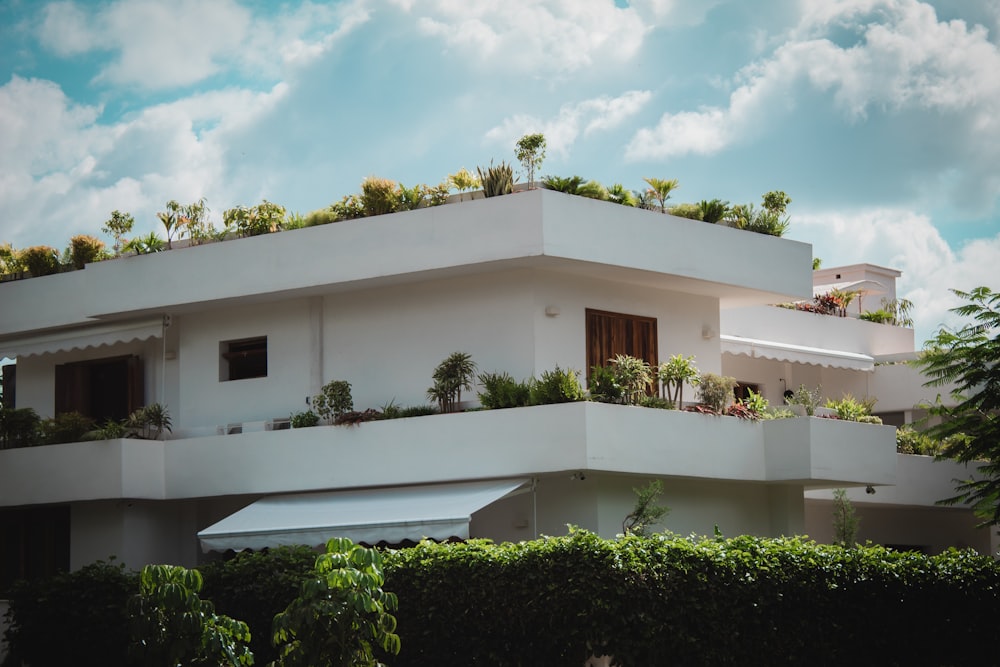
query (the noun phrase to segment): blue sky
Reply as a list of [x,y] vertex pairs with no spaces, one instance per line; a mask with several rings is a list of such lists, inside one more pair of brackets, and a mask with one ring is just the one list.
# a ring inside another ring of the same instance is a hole
[[514,158],[512,145],[525,132],[544,132],[549,146],[541,174],[574,175],[640,190],[645,176],[679,179],[674,203],[719,197],[735,203],[757,202],[767,190],[782,189],[792,197],[790,238],[810,242],[826,267],[867,261],[900,269],[899,293],[915,302],[918,344],[948,319],[947,308],[956,304],[947,288],[1000,287],[1000,5],[994,0],[780,0],[776,1],[588,0],[527,1],[355,0],[340,2],[181,0],[68,1],[4,0],[0,13],[0,241],[63,248],[74,233],[97,234],[114,208],[135,214],[137,232],[162,231],[155,215],[170,198],[186,203],[205,197],[217,223],[226,208],[267,199],[304,214],[341,198],[372,173],[408,184],[436,184],[457,170]]

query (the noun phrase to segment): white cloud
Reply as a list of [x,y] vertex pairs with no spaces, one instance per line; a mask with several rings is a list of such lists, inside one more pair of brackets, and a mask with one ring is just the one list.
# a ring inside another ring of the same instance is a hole
[[613,129],[641,110],[652,97],[650,91],[633,90],[616,97],[603,96],[561,106],[555,117],[544,121],[534,116],[518,115],[506,118],[501,124],[487,131],[485,137],[487,141],[504,145],[512,145],[519,137],[529,133],[540,132],[546,136],[547,150],[565,157],[582,132],[585,137],[594,132]]
[[[534,0],[513,0],[498,3],[434,0],[430,2],[401,4],[418,16],[416,26],[425,36],[440,40],[463,57],[487,66],[495,71],[520,71],[562,74],[609,63],[618,66],[632,59],[640,49],[652,24],[634,7],[619,7],[611,0],[557,0],[545,2]],[[648,10],[667,11],[666,3],[660,2]]]
[[75,233],[95,233],[114,208],[134,213],[138,231],[158,228],[153,214],[169,199],[192,201],[212,193],[211,203],[233,205],[224,175],[228,160],[236,159],[228,153],[229,136],[254,123],[287,95],[287,86],[279,84],[264,94],[238,89],[216,91],[146,108],[129,119],[109,125],[99,124],[99,108],[73,104],[54,83],[15,77],[0,89],[0,207],[5,211],[4,238],[19,247],[41,242],[64,243]]
[[[659,159],[688,154],[714,154],[735,143],[748,142],[769,128],[780,127],[786,109],[793,108],[804,82],[810,89],[829,93],[847,119],[862,119],[873,109],[891,113],[903,110],[925,110],[938,114],[954,114],[958,125],[964,126],[970,147],[1000,140],[1000,124],[995,111],[1000,102],[1000,51],[989,39],[988,31],[980,26],[969,26],[961,21],[939,22],[932,6],[915,0],[859,0],[833,3],[807,2],[803,21],[769,57],[741,69],[727,107],[665,113],[655,127],[639,129],[628,146],[626,156],[632,160]],[[830,40],[836,30],[854,31],[857,42],[843,47]]]
[[106,51],[114,54],[94,79],[102,84],[136,86],[148,89],[165,89],[192,85],[218,74],[240,71],[255,77],[280,78],[284,66],[306,64],[326,51],[341,38],[369,19],[366,0],[354,0],[333,5],[304,2],[273,17],[258,17],[234,0],[119,0],[105,6],[82,5],[70,1],[51,3],[44,8],[38,34],[41,45],[63,58],[95,51]]
[[903,209],[878,208],[848,212],[821,212],[809,214],[796,214],[793,218],[792,237],[812,243],[814,255],[822,259],[824,267],[866,262],[902,270],[902,275],[897,284],[897,294],[914,302],[915,337],[918,345],[929,338],[941,324],[955,325],[960,319],[947,311],[960,303],[950,289],[968,290],[981,284],[999,290],[996,267],[1000,265],[1000,235],[971,241],[957,248],[950,247],[928,216]]

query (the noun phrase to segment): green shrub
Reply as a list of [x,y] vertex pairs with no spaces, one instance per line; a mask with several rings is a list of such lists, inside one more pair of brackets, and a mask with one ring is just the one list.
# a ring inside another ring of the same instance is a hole
[[10,592],[8,618],[11,624],[5,635],[9,652],[3,663],[3,667],[72,665],[76,667],[102,667],[127,664],[128,629],[127,600],[137,589],[138,581],[136,573],[124,570],[124,565],[99,561],[69,573],[61,573],[39,580],[18,582]]
[[579,382],[579,372],[571,369],[561,369],[558,365],[551,371],[543,371],[540,378],[531,385],[531,404],[541,405],[580,401],[585,399],[585,394]]
[[33,408],[12,408],[0,407],[0,449],[4,449],[33,446],[42,442],[42,434],[41,430],[42,420]]
[[484,171],[481,167],[477,167],[478,176],[482,186],[483,193],[485,197],[492,197],[513,193],[513,171],[511,166],[502,161],[500,165],[494,166],[491,161],[491,165]]
[[821,396],[821,388],[819,387],[813,390],[808,389],[804,384],[800,384],[800,386],[794,391],[790,397],[786,397],[785,402],[789,405],[803,405],[808,416],[814,415],[815,408],[820,406],[822,401]]
[[633,356],[618,354],[611,360],[611,368],[614,374],[615,382],[621,389],[622,400],[629,405],[637,405],[653,384],[654,373],[649,363],[642,359]]
[[361,183],[361,205],[366,217],[391,213],[400,209],[400,195],[396,184],[393,180],[370,176]]
[[316,426],[319,422],[319,416],[310,410],[308,410],[303,412],[295,413],[290,416],[290,423],[293,428],[304,428]]
[[258,552],[244,551],[227,560],[214,562],[200,567],[204,580],[203,596],[213,601],[218,612],[240,618],[248,624],[251,634],[250,647],[254,654],[256,664],[265,665],[276,659],[278,654],[271,642],[272,623],[275,615],[284,610],[297,595],[302,581],[307,578],[312,570],[317,554],[313,549],[303,546],[273,548]]
[[686,218],[699,221],[703,220],[703,213],[699,204],[693,203],[682,203],[668,208],[668,213],[673,216]]
[[859,319],[866,321],[882,324],[886,324],[891,323],[893,318],[892,314],[882,309],[879,309],[874,311],[864,312],[859,315]]
[[60,271],[60,264],[59,253],[53,248],[49,246],[34,246],[25,249],[20,252],[19,257],[21,263],[30,273],[32,277],[37,277],[55,274]]
[[698,382],[698,396],[701,404],[720,414],[724,412],[734,398],[733,392],[736,385],[735,378],[723,376],[712,373],[701,373]]
[[641,397],[638,406],[658,409],[674,409],[675,405],[673,401],[662,397],[645,395]]
[[483,373],[478,376],[479,384],[483,387],[483,391],[477,395],[483,407],[487,409],[496,409],[518,407],[529,405],[531,401],[531,384],[527,382],[519,382],[507,373]]
[[308,213],[305,217],[303,225],[309,227],[328,224],[336,222],[340,219],[332,207],[328,207],[316,210]]
[[55,418],[44,420],[41,425],[42,433],[42,440],[47,444],[59,444],[79,442],[85,439],[85,435],[94,430],[96,425],[94,420],[76,411],[58,414]]
[[[870,416],[871,410],[875,402],[874,398],[861,400],[856,399],[850,394],[844,394],[841,400],[836,401],[831,399],[827,401],[825,407],[833,409],[837,411],[837,416],[841,419],[851,421],[862,421],[862,418]],[[874,423],[870,420],[864,420],[868,423]],[[877,423],[882,423],[879,419]]]
[[97,238],[87,235],[79,235],[71,237],[70,250],[71,260],[74,267],[79,270],[84,268],[87,263],[97,261],[103,256],[105,244]]
[[617,382],[614,370],[609,366],[592,366],[589,383],[589,391],[591,400],[609,403],[620,403],[622,400],[623,391]]
[[342,380],[332,380],[322,387],[321,392],[312,398],[311,404],[316,413],[325,420],[334,420],[338,417],[354,409],[350,383]]

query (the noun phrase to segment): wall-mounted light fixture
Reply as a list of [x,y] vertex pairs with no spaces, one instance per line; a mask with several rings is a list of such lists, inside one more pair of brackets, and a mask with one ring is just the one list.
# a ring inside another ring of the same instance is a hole
[[559,316],[560,312],[560,307],[553,305],[548,305],[545,309],[545,315],[548,317],[555,317]]
[[703,325],[702,330],[702,337],[706,340],[710,340],[716,337],[717,333],[710,325]]

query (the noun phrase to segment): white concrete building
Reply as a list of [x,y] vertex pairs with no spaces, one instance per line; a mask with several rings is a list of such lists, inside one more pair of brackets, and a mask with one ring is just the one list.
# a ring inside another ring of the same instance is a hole
[[[913,350],[912,330],[775,308],[768,304],[812,298],[811,248],[806,244],[543,190],[533,191],[91,264],[81,271],[0,284],[0,357],[16,358],[15,404],[47,416],[74,409],[98,418],[123,416],[136,407],[158,401],[170,409],[174,430],[164,441],[111,440],[0,450],[0,519],[3,580],[57,566],[77,567],[113,555],[133,568],[152,561],[194,565],[210,550],[303,541],[318,544],[335,533],[369,541],[473,535],[511,541],[564,532],[571,523],[609,537],[619,533],[635,498],[632,489],[653,478],[664,479],[670,512],[662,526],[680,533],[808,534],[829,540],[829,491],[847,486],[864,513],[862,537],[937,550],[953,543],[991,549],[990,538],[965,510],[933,507],[957,473],[947,465],[896,455],[894,428],[807,417],[755,423],[678,411],[583,403],[417,417],[345,427],[286,428],[288,417],[332,378],[352,382],[355,407],[426,404],[433,368],[454,350],[470,353],[481,371],[505,371],[521,380],[558,366],[582,370],[620,351],[664,360],[673,354],[694,355],[700,370],[724,373],[756,386],[776,405],[787,387],[822,385],[827,394],[879,395],[878,410],[908,414],[921,394],[916,378],[897,378],[900,367],[875,368],[875,361]],[[895,277],[871,266],[884,282]]]

